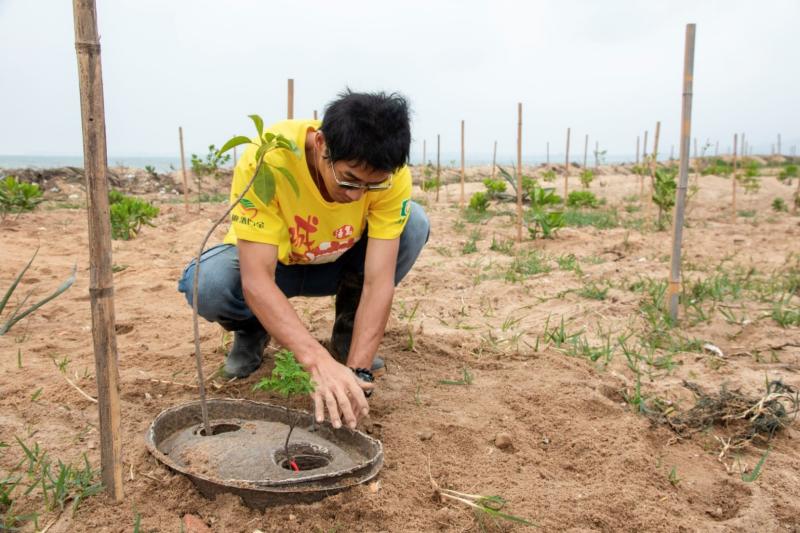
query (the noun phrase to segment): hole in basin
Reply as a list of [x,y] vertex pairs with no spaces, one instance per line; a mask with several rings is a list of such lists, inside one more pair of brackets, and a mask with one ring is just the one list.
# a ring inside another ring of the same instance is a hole
[[332,461],[332,457],[328,452],[308,444],[291,444],[288,446],[290,457],[286,458],[286,451],[282,448],[275,451],[274,456],[275,463],[286,470],[295,470],[290,463],[293,459],[299,471],[307,471],[322,468],[329,465]]
[[[241,429],[239,425],[231,423],[221,423],[217,424],[211,424],[211,436],[237,431]],[[204,426],[199,427],[194,433],[202,436],[206,436],[207,434]]]

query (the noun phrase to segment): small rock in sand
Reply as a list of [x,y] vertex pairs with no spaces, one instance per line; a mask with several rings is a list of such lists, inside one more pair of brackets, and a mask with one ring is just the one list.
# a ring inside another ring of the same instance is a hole
[[494,443],[496,447],[502,450],[510,449],[513,447],[513,443],[512,438],[510,434],[506,432],[501,432],[496,435]]
[[422,441],[426,441],[431,440],[434,434],[435,433],[431,430],[426,430],[428,429],[417,432],[417,437]]

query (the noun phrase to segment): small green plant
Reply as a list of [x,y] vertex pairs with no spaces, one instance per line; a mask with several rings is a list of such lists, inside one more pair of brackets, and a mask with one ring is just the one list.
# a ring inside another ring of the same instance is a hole
[[676,466],[673,466],[668,475],[668,479],[671,485],[675,487],[677,487],[681,481],[681,479],[678,475]]
[[470,209],[479,213],[483,213],[487,210],[489,203],[489,198],[486,192],[475,192],[471,197],[469,203],[469,209]]
[[788,212],[788,207],[786,203],[783,198],[777,197],[773,201],[771,205],[772,209],[777,212]]
[[557,263],[560,270],[568,271],[572,271],[579,274],[582,272],[580,266],[579,262],[577,258],[574,254],[566,254],[568,255],[563,255],[556,258]]
[[652,200],[658,207],[657,227],[660,231],[665,229],[664,221],[665,213],[669,213],[672,208],[675,204],[675,196],[677,188],[677,184],[675,178],[675,170],[667,168],[660,168],[655,171],[653,186],[653,191]]
[[151,165],[145,165],[144,168],[148,175],[151,179],[156,179],[158,178],[158,174],[156,171],[155,167]]
[[591,282],[581,288],[578,292],[579,295],[589,299],[600,300],[605,300],[609,289],[608,287],[602,287],[594,282]]
[[490,198],[495,198],[501,193],[505,192],[507,186],[505,181],[489,178],[482,180],[487,190],[487,193]]
[[589,169],[584,169],[579,175],[581,183],[584,188],[588,189],[590,185],[594,178],[594,172]]
[[519,282],[532,275],[549,272],[550,268],[546,261],[546,259],[538,250],[532,250],[521,252],[515,256],[505,274],[506,281],[513,282]]
[[472,231],[468,239],[462,248],[462,254],[467,255],[478,251],[477,242],[481,237],[480,231],[476,229]]
[[457,385],[468,386],[472,384],[474,379],[473,375],[470,373],[469,369],[465,366],[462,370],[462,378],[455,380],[449,380],[447,379],[439,380],[438,384],[447,385]]
[[[53,293],[34,304],[30,305],[26,310],[24,307],[33,291],[28,292],[7,318],[0,325],[0,337],[8,332],[15,324],[67,290],[75,281],[76,277],[77,265],[75,265],[71,274]],[[30,260],[13,281],[0,302],[0,315],[2,314],[12,295],[16,289],[24,275],[30,267],[38,253],[38,247]]]
[[598,206],[598,201],[595,195],[590,191],[573,191],[569,193],[567,201],[567,206],[572,207],[588,207],[593,208]]
[[[448,498],[464,504],[474,509],[477,516],[488,516],[492,518],[498,518],[526,526],[537,527],[534,523],[521,517],[501,512],[507,503],[505,499],[500,496],[489,496],[468,494],[462,493],[447,489],[441,489],[436,487],[437,494],[441,497]],[[485,529],[481,522],[481,530]]]
[[208,152],[204,159],[196,154],[191,154],[191,166],[193,174],[198,178],[205,176],[211,176],[218,178],[220,174],[220,167],[229,162],[231,158],[230,154],[223,154],[224,150],[218,151],[213,144],[208,146]]
[[543,181],[550,182],[556,181],[555,180],[557,176],[557,175],[554,169],[549,169],[544,171],[541,174]]
[[[276,392],[288,401],[293,397],[313,394],[315,385],[310,376],[297,361],[291,351],[283,349],[274,355],[275,365],[270,378],[263,378],[253,386],[253,390],[259,390]],[[288,406],[284,406],[289,422],[289,428],[284,445],[285,458],[294,471],[300,470],[289,450],[289,440],[299,417],[292,416]]]
[[513,251],[514,245],[514,240],[507,240],[499,241],[493,235],[489,250],[502,253],[507,255],[511,255]]
[[32,211],[43,201],[42,192],[38,185],[31,183],[19,182],[15,176],[8,176],[0,181],[0,220],[5,219],[7,215],[12,214],[18,216],[23,212]]
[[563,213],[563,221],[565,226],[581,227],[590,226],[600,229],[608,229],[618,227],[620,222],[617,212],[613,209],[605,210],[595,210],[569,209]]
[[158,216],[160,209],[147,201],[124,195],[118,191],[111,190],[109,196],[112,238],[120,240],[130,240],[135,238],[144,225],[154,227],[152,220]]
[[746,473],[742,472],[740,474],[742,481],[749,483],[756,481],[760,476],[763,466],[771,450],[768,448],[762,456],[756,465],[750,473]]
[[787,184],[791,184],[793,178],[797,177],[798,173],[798,169],[797,165],[793,164],[788,164],[781,170],[778,176],[779,180]]

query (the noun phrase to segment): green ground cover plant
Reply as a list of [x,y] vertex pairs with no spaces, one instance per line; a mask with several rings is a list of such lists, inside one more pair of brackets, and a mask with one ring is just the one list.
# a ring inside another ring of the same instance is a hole
[[596,197],[591,191],[587,191],[573,191],[569,193],[567,201],[567,207],[589,207],[593,208],[599,205],[598,199]]
[[124,195],[118,191],[112,190],[109,194],[112,239],[125,240],[134,239],[145,225],[155,227],[151,221],[159,215],[159,208],[148,201]]
[[20,182],[15,176],[7,176],[0,180],[0,220],[5,219],[10,213],[18,217],[21,213],[32,211],[43,201],[42,191],[38,185],[31,183]]

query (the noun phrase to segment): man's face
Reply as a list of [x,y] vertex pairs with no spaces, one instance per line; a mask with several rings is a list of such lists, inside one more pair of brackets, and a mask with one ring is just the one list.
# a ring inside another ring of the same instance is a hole
[[368,193],[367,189],[354,187],[352,185],[363,187],[388,184],[392,174],[382,170],[377,170],[357,162],[337,161],[332,163],[329,159],[325,159],[325,164],[320,168],[327,190],[334,202],[347,203],[359,200],[363,195]]

